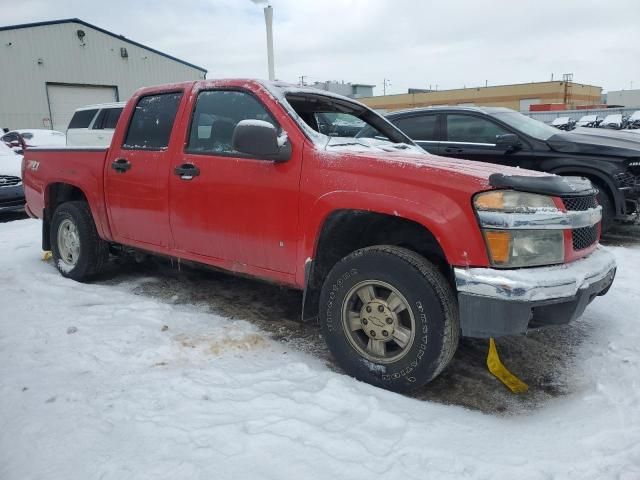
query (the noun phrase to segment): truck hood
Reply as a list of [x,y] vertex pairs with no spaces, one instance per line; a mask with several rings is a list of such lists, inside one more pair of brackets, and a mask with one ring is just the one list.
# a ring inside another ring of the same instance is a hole
[[481,162],[443,157],[430,154],[418,148],[393,151],[373,151],[369,149],[360,150],[349,146],[349,148],[329,148],[324,151],[326,158],[333,167],[340,170],[346,169],[361,172],[365,171],[371,176],[381,176],[411,184],[437,183],[446,188],[463,190],[473,193],[486,189],[492,188],[489,181],[492,174],[499,173],[508,176],[517,176],[556,177],[547,173]]
[[552,150],[567,153],[575,153],[589,155],[597,155],[619,157],[627,158],[640,156],[640,143],[634,140],[597,133],[593,134],[585,133],[581,129],[580,133],[569,132],[556,134],[548,139],[547,143]]

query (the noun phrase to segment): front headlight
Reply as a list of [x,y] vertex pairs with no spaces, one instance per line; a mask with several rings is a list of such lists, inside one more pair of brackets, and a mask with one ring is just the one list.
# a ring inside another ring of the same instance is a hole
[[[474,206],[479,217],[491,264],[496,267],[506,268],[527,267],[556,264],[564,262],[564,234],[562,229],[541,229],[529,228],[528,224],[535,225],[534,220],[542,215],[547,216],[561,214],[552,197],[543,195],[506,190],[497,190],[478,194],[474,199]],[[483,218],[491,219],[491,225],[483,224]],[[505,228],[497,227],[504,220]],[[512,229],[506,225],[515,225]]]
[[491,263],[497,267],[514,268],[556,264],[564,262],[564,236],[562,230],[494,230],[484,229],[483,231]]
[[498,211],[508,213],[531,213],[542,209],[558,211],[552,197],[544,195],[507,190],[496,190],[477,194],[474,199],[474,205],[477,210],[492,211]]
[[640,158],[630,158],[627,163],[627,168],[635,175],[639,175],[640,173]]

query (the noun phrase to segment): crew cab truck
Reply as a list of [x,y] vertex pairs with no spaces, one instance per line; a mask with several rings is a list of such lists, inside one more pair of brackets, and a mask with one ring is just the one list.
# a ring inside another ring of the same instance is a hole
[[[425,153],[387,120],[355,101],[325,92],[278,83],[243,80],[209,80],[146,88],[137,91],[125,106],[109,148],[44,148],[27,150],[23,165],[28,214],[42,219],[43,249],[52,250],[55,265],[63,276],[83,282],[99,275],[115,245],[213,266],[304,290],[302,319],[318,319],[330,350],[347,374],[394,391],[404,391],[426,384],[443,370],[454,355],[460,334],[482,338],[525,333],[528,328],[565,323],[581,315],[589,302],[609,289],[617,268],[611,254],[598,245],[601,211],[590,181],[463,160],[441,158]],[[359,124],[372,131],[367,138],[344,126]]]

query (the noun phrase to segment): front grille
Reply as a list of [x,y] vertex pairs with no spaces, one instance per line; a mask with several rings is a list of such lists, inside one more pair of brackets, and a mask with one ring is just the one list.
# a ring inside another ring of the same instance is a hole
[[588,227],[573,229],[572,232],[572,238],[573,248],[575,251],[582,250],[591,246],[598,241],[598,224]]
[[624,173],[617,174],[614,176],[614,180],[619,189],[620,188],[633,189],[640,188],[640,175],[635,175],[629,172]]
[[20,177],[4,175],[0,175],[0,188],[5,187],[15,186],[20,184],[21,183],[21,179]]
[[597,208],[597,203],[596,198],[593,194],[588,196],[572,197],[563,198],[564,205],[567,211],[585,211],[591,208]]

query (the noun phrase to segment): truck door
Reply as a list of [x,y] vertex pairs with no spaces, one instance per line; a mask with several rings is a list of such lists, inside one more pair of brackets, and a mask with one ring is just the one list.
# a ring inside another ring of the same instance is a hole
[[227,261],[227,269],[247,265],[272,271],[291,273],[295,272],[296,239],[298,222],[298,197],[301,166],[301,145],[295,146],[290,161],[278,163],[271,160],[252,157],[232,150],[232,138],[235,126],[242,120],[257,119],[272,123],[278,129],[282,128],[265,105],[251,92],[241,89],[212,89],[199,92],[191,116],[185,123],[190,124],[189,135],[183,151],[174,154],[169,183],[171,226],[176,250],[193,253],[210,259]]
[[170,238],[167,183],[170,162],[168,148],[173,125],[182,98],[183,92],[176,92],[152,94],[139,98],[125,130],[114,139],[105,167],[105,193],[110,225],[115,240],[127,243],[168,247]]

